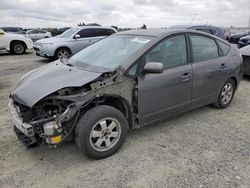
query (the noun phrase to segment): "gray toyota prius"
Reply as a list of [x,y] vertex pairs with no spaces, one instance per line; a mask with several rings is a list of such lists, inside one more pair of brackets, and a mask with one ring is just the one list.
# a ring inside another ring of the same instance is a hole
[[27,147],[33,147],[43,143],[49,146],[55,147],[67,141],[74,140],[79,148],[88,156],[94,158],[105,158],[117,152],[124,142],[129,131],[199,107],[211,104],[215,107],[222,109],[228,107],[233,98],[242,76],[242,58],[238,49],[221,39],[202,32],[190,30],[156,30],[136,30],[117,33],[98,42],[86,48],[68,59],[61,59],[31,71],[22,77],[10,95],[9,106],[14,125],[14,131],[21,142]]

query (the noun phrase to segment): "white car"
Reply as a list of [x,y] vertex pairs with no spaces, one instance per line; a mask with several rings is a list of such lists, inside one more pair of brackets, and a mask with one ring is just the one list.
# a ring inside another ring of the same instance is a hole
[[6,33],[2,30],[0,28],[0,50],[6,50],[14,54],[23,54],[25,53],[27,49],[32,49],[33,47],[33,43],[31,39],[26,36],[20,34]]
[[34,30],[30,30],[26,32],[26,35],[34,41],[34,40],[38,40],[40,39],[52,37],[52,34],[49,32],[43,30],[37,29],[32,29]]

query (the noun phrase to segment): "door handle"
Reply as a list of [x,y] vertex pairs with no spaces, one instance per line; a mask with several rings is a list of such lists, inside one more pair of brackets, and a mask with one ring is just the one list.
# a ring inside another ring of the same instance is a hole
[[185,73],[181,76],[181,80],[184,81],[188,81],[192,78],[192,74],[190,73]]

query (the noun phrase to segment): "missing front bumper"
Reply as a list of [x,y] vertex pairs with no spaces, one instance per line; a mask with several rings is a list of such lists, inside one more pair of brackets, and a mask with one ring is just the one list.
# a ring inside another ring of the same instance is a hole
[[23,123],[21,118],[19,116],[14,106],[13,101],[11,98],[9,101],[9,108],[12,119],[16,128],[20,130],[19,131],[26,135],[27,137],[31,137],[34,136],[34,131],[32,125],[31,125],[27,123]]
[[14,127],[14,131],[17,136],[17,137],[26,148],[31,148],[39,145],[39,141],[38,140],[35,136],[29,137],[27,136],[22,132],[15,126]]

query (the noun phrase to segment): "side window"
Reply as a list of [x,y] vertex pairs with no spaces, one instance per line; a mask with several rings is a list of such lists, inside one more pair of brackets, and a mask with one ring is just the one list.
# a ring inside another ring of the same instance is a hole
[[19,30],[15,28],[6,28],[6,31],[9,32],[17,32]]
[[217,42],[223,54],[223,55],[227,55],[229,51],[230,47],[229,45],[221,41],[217,40]]
[[138,64],[136,63],[131,67],[129,67],[131,68],[127,71],[128,75],[132,76],[136,75]]
[[183,35],[178,35],[167,39],[162,42],[155,47],[148,53],[145,56],[145,62],[160,62],[164,64],[164,68],[167,69],[183,65],[187,63],[187,56],[186,43],[185,36]]
[[80,36],[80,38],[84,38],[93,37],[93,33],[94,35],[93,31],[92,33],[93,29],[83,29],[76,34],[79,34]]
[[114,33],[113,30],[107,29],[95,29],[94,34],[94,36],[108,36]]
[[216,42],[212,39],[206,37],[195,35],[191,35],[190,38],[191,38],[193,54],[194,62],[198,62],[205,61],[211,59],[213,59],[219,57],[218,48]]
[[36,32],[36,30],[32,30],[27,33],[31,34],[35,34]]
[[94,32],[94,36],[96,37],[101,36],[105,36],[106,34],[105,35],[105,30],[103,29],[95,29]]
[[105,36],[108,36],[114,34],[114,31],[111,29],[104,29]]

